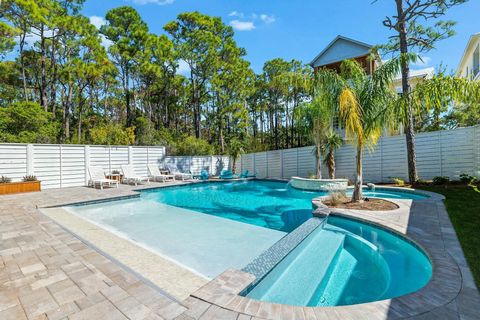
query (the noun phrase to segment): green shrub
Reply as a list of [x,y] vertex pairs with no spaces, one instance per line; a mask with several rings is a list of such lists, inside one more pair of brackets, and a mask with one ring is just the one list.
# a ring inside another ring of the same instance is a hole
[[0,179],[0,184],[4,184],[9,183],[11,182],[11,178],[5,176],[1,176]]
[[460,173],[460,180],[462,183],[469,184],[476,179],[476,178],[466,173],[462,173],[461,175]]
[[59,132],[60,127],[58,123],[52,120],[53,116],[50,112],[45,112],[43,108],[37,103],[33,102],[16,102],[5,108],[0,108],[0,142],[32,143],[55,143]]
[[436,185],[444,185],[449,183],[450,182],[450,178],[446,176],[437,176],[433,178],[433,184]]
[[198,139],[193,136],[189,136],[185,137],[181,137],[175,144],[175,154],[181,156],[192,156],[196,155],[200,156],[205,155],[213,155],[215,152],[215,148],[206,141],[202,139]]
[[38,181],[37,177],[34,175],[27,175],[23,177],[22,180],[24,182],[34,181]]
[[130,127],[125,129],[121,124],[109,123],[107,124],[100,124],[93,128],[89,130],[90,140],[92,144],[101,145],[133,145],[135,141],[134,127]]

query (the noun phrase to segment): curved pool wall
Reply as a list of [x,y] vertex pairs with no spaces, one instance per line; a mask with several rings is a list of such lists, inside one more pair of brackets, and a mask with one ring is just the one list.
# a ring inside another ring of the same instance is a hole
[[317,228],[259,281],[242,295],[250,298],[268,302],[299,306],[335,306],[357,304],[392,298],[415,292],[427,284],[432,274],[432,266],[428,257],[416,244],[404,237],[383,228],[344,217],[330,216],[325,224]]
[[338,191],[345,191],[348,187],[348,179],[310,179],[298,177],[292,177],[289,183],[293,187],[297,189],[309,191],[323,191],[327,192]]

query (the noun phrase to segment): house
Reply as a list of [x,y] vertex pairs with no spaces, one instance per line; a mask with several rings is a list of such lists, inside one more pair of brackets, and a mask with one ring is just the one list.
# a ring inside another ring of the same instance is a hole
[[[382,61],[379,55],[375,53],[372,56],[372,52],[374,46],[366,43],[343,36],[339,35],[326,46],[309,64],[315,71],[322,68],[326,68],[338,71],[342,62],[348,59],[355,60],[360,63],[369,75],[377,68],[382,65]],[[411,88],[415,87],[418,83],[433,76],[435,69],[433,67],[415,70],[410,70],[409,81]],[[399,95],[402,93],[401,74],[398,74],[393,80],[393,87]],[[340,128],[336,116],[333,122],[333,126],[341,136],[345,135],[344,129]]]
[[339,69],[341,62],[348,59],[352,59],[358,61],[364,68],[368,74],[371,74],[373,70],[380,65],[381,61],[380,59],[372,59],[370,58],[373,46],[347,37],[339,35],[326,46],[309,64],[315,71],[321,68],[327,68],[339,71]]
[[[435,71],[434,67],[430,67],[426,68],[413,70],[410,70],[409,79],[409,83],[411,88],[414,88],[417,84],[426,79],[430,79],[434,76],[435,72]],[[396,92],[400,94],[402,93],[402,76],[400,72],[393,80],[393,85],[395,89]]]
[[464,78],[472,80],[480,80],[480,33],[476,33],[471,36],[468,42],[456,72],[456,77]]

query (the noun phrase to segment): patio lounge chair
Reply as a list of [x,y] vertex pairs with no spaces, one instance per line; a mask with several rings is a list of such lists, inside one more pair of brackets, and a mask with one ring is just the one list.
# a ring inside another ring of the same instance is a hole
[[115,185],[118,189],[118,180],[108,179],[105,177],[104,170],[100,167],[93,166],[89,166],[88,168],[88,172],[90,177],[89,184],[96,188],[97,185],[99,185],[101,190],[103,190],[103,186],[105,185],[110,186]]
[[178,171],[180,170],[178,168],[173,166],[167,165],[167,168],[170,173],[176,177],[180,177],[182,180],[182,181],[186,180],[193,179],[193,175],[190,173]]
[[148,164],[147,167],[149,175],[150,178],[155,181],[160,181],[164,182],[168,180],[170,180],[175,181],[175,177],[174,175],[162,174],[156,164]]
[[200,174],[199,179],[203,181],[209,180],[209,174],[207,170],[202,170]]
[[249,174],[249,170],[246,170],[242,172],[240,176],[240,178],[256,178],[256,173],[252,175]]
[[140,176],[135,173],[133,166],[129,165],[122,165],[121,167],[123,174],[123,181],[129,184],[133,182],[136,186],[140,183],[144,182],[149,183],[149,178]]
[[219,177],[221,179],[236,179],[240,177],[239,175],[235,174],[233,174],[231,170],[222,170]]

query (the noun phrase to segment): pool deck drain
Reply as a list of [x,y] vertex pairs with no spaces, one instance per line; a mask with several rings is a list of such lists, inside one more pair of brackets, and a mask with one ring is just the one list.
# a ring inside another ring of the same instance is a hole
[[[259,302],[237,295],[254,280],[254,275],[233,269],[227,271],[202,287],[181,303],[176,301],[139,277],[87,245],[38,211],[36,207],[45,207],[135,194],[136,187],[122,186],[118,189],[95,190],[81,187],[45,190],[39,193],[0,196],[0,319],[99,319],[284,319],[397,319],[401,318],[428,319],[477,319],[480,312],[480,297],[443,203],[435,198],[423,201],[398,201],[403,204],[402,209],[394,213],[380,212],[371,213],[347,211],[343,214],[373,222],[405,234],[427,250],[432,259],[434,269],[432,279],[426,287],[418,292],[399,298],[352,306],[319,308],[297,307]],[[153,184],[147,187],[158,186],[162,184]]]

